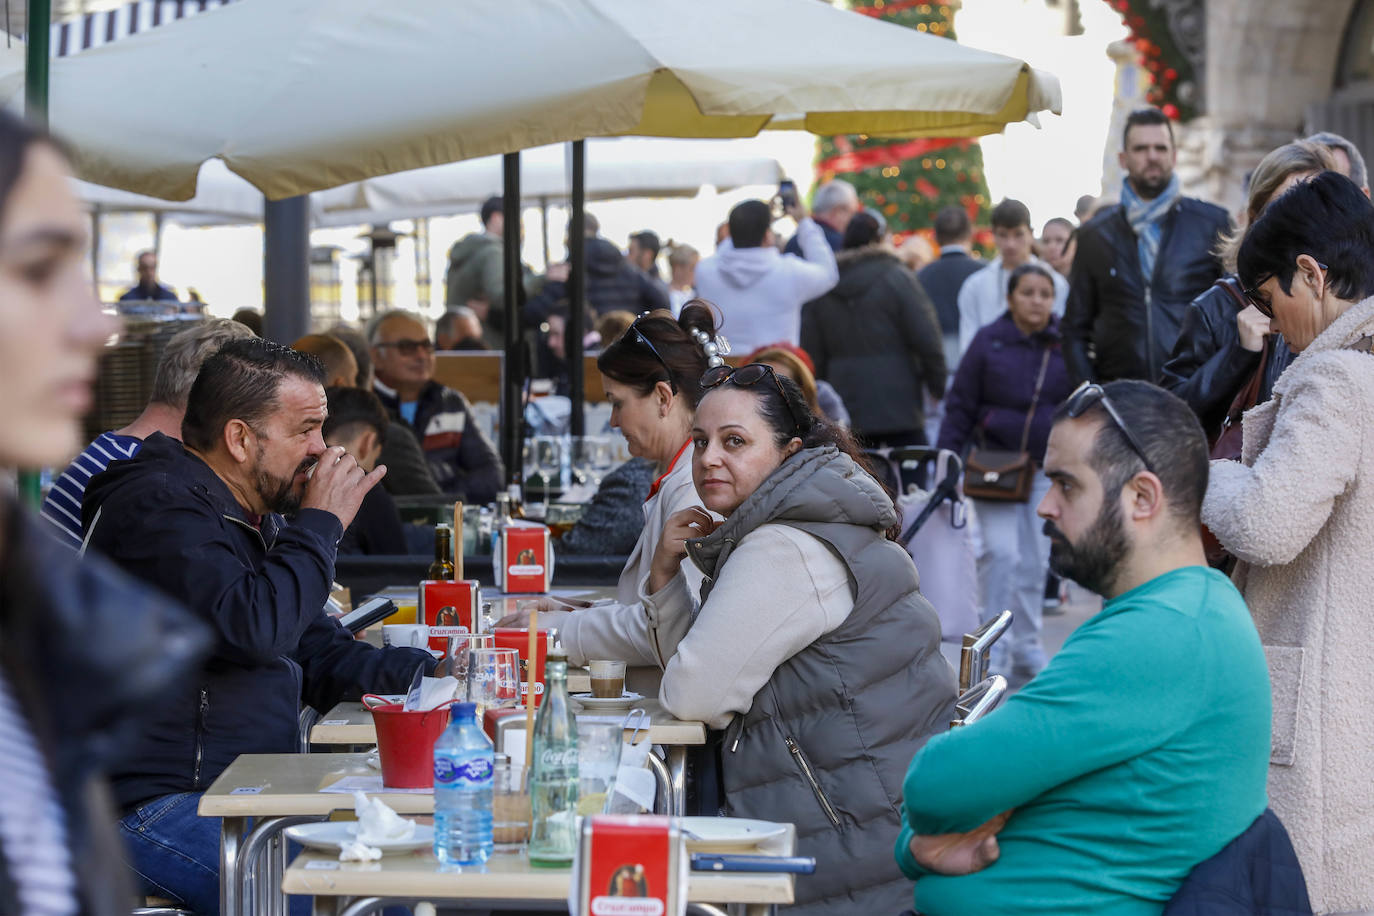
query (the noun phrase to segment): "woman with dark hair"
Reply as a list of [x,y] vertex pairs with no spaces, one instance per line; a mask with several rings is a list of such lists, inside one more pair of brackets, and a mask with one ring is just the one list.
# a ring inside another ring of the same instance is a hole
[[1374,910],[1374,784],[1369,774],[1374,717],[1374,682],[1368,650],[1369,590],[1374,578],[1374,351],[1374,206],[1358,186],[1337,172],[1325,172],[1275,198],[1246,232],[1237,259],[1240,279],[1252,301],[1298,355],[1274,385],[1272,399],[1245,412],[1241,462],[1213,460],[1201,520],[1239,562],[1233,577],[1251,610],[1269,662],[1274,714],[1268,785],[1270,803],[1291,834],[1316,913]]
[[1034,262],[1015,267],[1008,280],[1006,313],[977,331],[951,383],[937,445],[964,455],[973,447],[1025,454],[1036,464],[1028,501],[974,500],[983,546],[978,562],[984,621],[1009,608],[1014,613],[1011,632],[993,647],[992,668],[1022,680],[1035,676],[1047,662],[1040,638],[1050,543],[1035,512],[1050,484],[1040,471],[1055,407],[1072,392],[1063,356],[1058,317],[1053,314],[1055,287],[1050,269]]
[[[92,556],[82,560],[46,533],[8,494],[0,494],[0,763],[6,778],[0,793],[0,912],[35,914],[126,914],[134,902],[103,771],[139,734],[138,714],[159,705],[208,638],[184,613]],[[59,465],[80,449],[80,418],[90,408],[97,353],[115,328],[93,296],[83,253],[88,221],[70,190],[71,172],[66,158],[50,138],[7,113],[0,113],[0,389],[0,467],[13,468]]]
[[[810,410],[796,385],[762,364],[709,369],[692,433],[692,474],[704,504],[671,515],[654,552],[644,605],[667,661],[659,696],[664,707],[679,718],[704,721],[714,730],[713,759],[719,780],[699,778],[705,812],[795,823],[800,852],[824,864],[813,877],[798,879],[794,913],[806,914],[896,913],[909,901],[910,886],[888,854],[900,830],[901,780],[914,751],[951,721],[956,677],[940,652],[940,621],[919,591],[916,570],[907,553],[888,537],[898,518],[892,501],[868,472],[849,433],[822,421]],[[681,561],[685,555],[703,575],[700,612],[692,620],[694,589]]]
[[[714,313],[708,304],[698,299],[686,305],[676,320],[667,310],[645,313],[602,351],[597,360],[608,402],[612,405],[611,425],[623,431],[631,455],[654,463],[656,477],[642,506],[643,527],[620,578],[615,603],[569,612],[569,605],[555,598],[538,599],[543,623],[558,628],[572,664],[580,665],[593,658],[615,658],[636,666],[661,669],[668,659],[652,637],[656,621],[647,615],[640,596],[666,518],[688,507],[702,504],[692,483],[690,461],[685,458],[695,411],[702,394],[701,376],[716,353]],[[633,479],[608,475],[601,488],[629,489]],[[637,686],[651,687],[655,677],[639,674],[633,678]],[[500,624],[527,626],[517,613]]]
[[852,217],[845,233],[844,248],[838,253],[839,281],[831,291],[803,307],[800,343],[814,362],[816,378],[831,383],[848,411],[851,429],[867,447],[926,445],[924,426],[925,396],[938,400],[944,396],[946,373],[942,336],[934,308],[912,272],[898,258],[887,241],[886,225],[874,211],[866,210]]

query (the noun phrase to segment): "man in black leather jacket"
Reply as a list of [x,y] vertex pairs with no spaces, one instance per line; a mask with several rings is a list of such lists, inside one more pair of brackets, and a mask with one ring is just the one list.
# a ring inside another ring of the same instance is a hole
[[1230,225],[1224,209],[1180,194],[1174,170],[1176,152],[1169,120],[1157,109],[1141,109],[1128,118],[1119,160],[1127,175],[1122,188],[1122,204],[1104,210],[1080,229],[1063,326],[1066,364],[1075,382],[1087,379],[1102,382],[1131,377],[1155,383],[1175,343],[1187,305],[1221,275],[1223,269],[1213,250]]

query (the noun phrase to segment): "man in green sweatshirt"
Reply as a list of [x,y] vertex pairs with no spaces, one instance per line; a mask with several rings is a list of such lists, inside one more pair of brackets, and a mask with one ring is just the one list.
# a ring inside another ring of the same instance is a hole
[[1084,385],[1059,408],[1043,468],[1053,487],[1038,508],[1052,545],[1051,567],[1107,599],[1101,612],[1080,626],[1043,671],[999,710],[975,725],[936,737],[914,758],[904,783],[905,825],[894,852],[904,873],[916,880],[915,909],[926,916],[1090,913],[1096,916],[1158,915],[1192,868],[1242,833],[1265,810],[1271,703],[1265,656],[1244,601],[1228,579],[1205,565],[1198,515],[1208,476],[1208,452],[1202,429],[1182,400],[1142,381],[1118,381],[1102,387]]

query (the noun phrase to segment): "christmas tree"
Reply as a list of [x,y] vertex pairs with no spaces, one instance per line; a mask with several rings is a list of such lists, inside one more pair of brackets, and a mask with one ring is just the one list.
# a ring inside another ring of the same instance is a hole
[[[984,249],[992,247],[985,214],[990,206],[980,146],[970,138],[926,138],[895,140],[853,134],[819,139],[816,170],[818,184],[840,177],[854,185],[862,203],[883,213],[897,241],[917,231],[928,236],[935,214],[946,205],[958,205],[967,211],[975,226],[975,244]],[[953,40],[952,6],[927,0],[836,0],[855,12]]]

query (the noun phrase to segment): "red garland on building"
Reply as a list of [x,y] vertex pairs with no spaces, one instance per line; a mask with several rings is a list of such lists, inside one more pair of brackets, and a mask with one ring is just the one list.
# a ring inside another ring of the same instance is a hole
[[[986,227],[989,194],[984,176],[981,150],[976,141],[965,138],[926,138],[907,140],[851,135],[819,138],[816,171],[817,184],[839,177],[855,185],[862,203],[883,213],[896,240],[918,232],[929,237],[935,212],[950,204],[964,207],[977,227],[974,244],[990,249],[991,233]],[[937,0],[847,0],[851,11],[953,40],[952,7]]]
[[1180,50],[1173,38],[1163,11],[1148,0],[1105,0],[1122,18],[1130,33],[1128,40],[1137,50],[1141,65],[1151,76],[1152,84],[1146,99],[1158,107],[1170,118],[1177,121],[1188,121],[1198,113],[1194,104],[1196,93],[1196,76],[1190,63]]

